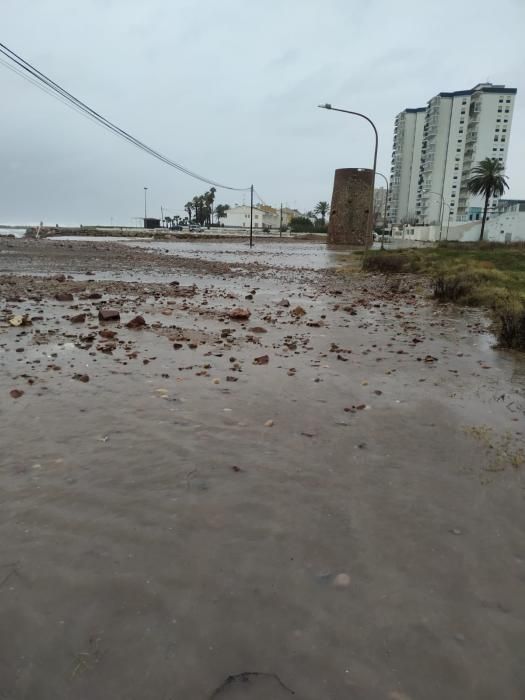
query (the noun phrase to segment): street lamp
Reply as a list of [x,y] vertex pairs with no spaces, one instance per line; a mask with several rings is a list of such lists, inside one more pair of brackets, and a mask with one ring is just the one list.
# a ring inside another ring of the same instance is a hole
[[371,200],[369,209],[368,224],[368,234],[371,239],[372,235],[373,211],[374,187],[377,161],[378,145],[378,134],[376,126],[368,116],[358,112],[334,107],[331,104],[327,103],[323,105],[318,105],[319,108],[350,114],[363,118],[371,125],[374,131],[375,139],[375,143],[373,165],[372,190],[371,195]]
[[[387,223],[387,209],[388,205],[389,185],[388,180],[385,175],[379,172],[376,172],[376,176],[378,175],[384,179],[386,186],[386,193],[384,213],[383,230]],[[384,235],[382,232],[381,239],[381,250],[384,250]]]
[[444,194],[429,190],[423,190],[424,193],[433,194],[441,198],[440,215],[440,229],[439,240],[441,240],[442,236],[443,222],[444,206],[447,206],[449,210],[449,214],[447,224],[446,238],[448,239],[448,233],[451,214],[451,206],[445,200],[443,195]]
[[148,218],[147,217],[147,195],[148,187],[144,187],[144,219]]

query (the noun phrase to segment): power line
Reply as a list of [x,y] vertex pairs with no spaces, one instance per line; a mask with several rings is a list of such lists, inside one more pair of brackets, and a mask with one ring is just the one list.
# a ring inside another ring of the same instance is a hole
[[0,42],[0,53],[19,68],[15,68],[0,58],[1,63],[46,92],[102,126],[133,145],[164,163],[193,178],[210,185],[223,189],[238,191],[246,191],[251,187],[233,187],[219,183],[196,173],[188,169],[184,166],[172,160],[139,140],[107,119],[74,96],[6,46]]

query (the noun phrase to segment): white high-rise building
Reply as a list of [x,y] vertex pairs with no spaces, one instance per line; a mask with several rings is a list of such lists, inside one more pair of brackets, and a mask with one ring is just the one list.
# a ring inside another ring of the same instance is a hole
[[[396,116],[391,174],[391,191],[389,206],[389,219],[392,223],[415,222],[429,224],[447,220],[461,222],[480,219],[484,198],[467,193],[467,182],[475,165],[488,156],[506,164],[516,89],[482,82],[470,90],[441,93],[430,100],[426,108],[408,109]],[[489,204],[491,208],[497,206],[497,198]]]

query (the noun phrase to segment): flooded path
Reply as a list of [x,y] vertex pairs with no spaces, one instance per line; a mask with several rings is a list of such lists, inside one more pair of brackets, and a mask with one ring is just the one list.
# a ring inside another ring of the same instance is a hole
[[[0,628],[0,697],[50,699],[298,698],[302,699],[416,700],[522,698],[525,688],[524,453],[525,365],[520,357],[493,349],[486,321],[480,313],[433,305],[419,280],[342,274],[330,251],[269,249],[255,260],[228,243],[222,252],[208,243],[167,255],[117,243],[15,242],[0,258],[0,481],[1,485]],[[105,307],[120,311],[120,321],[99,321],[98,312]],[[250,312],[246,321],[229,318],[235,307]],[[146,324],[134,329],[125,325],[140,313]],[[9,325],[19,315],[28,325]]]

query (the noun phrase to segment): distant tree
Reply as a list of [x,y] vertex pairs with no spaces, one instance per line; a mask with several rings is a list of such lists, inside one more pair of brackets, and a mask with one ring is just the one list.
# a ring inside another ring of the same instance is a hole
[[324,226],[326,222],[326,216],[328,212],[329,208],[328,202],[324,201],[319,201],[314,209],[314,214],[320,216],[322,225]]
[[292,232],[308,232],[314,230],[314,225],[309,217],[302,216],[298,216],[300,217],[295,217],[290,220],[289,227]]
[[227,212],[230,208],[228,204],[218,204],[215,209],[215,213],[218,225],[219,223],[220,225],[220,219],[222,218],[226,218],[227,214]]
[[193,204],[192,202],[187,202],[184,207],[185,211],[187,211],[188,215],[188,221],[190,224],[192,220]]
[[166,223],[168,228],[171,228],[172,217],[168,216],[165,216],[164,219],[165,223]]
[[181,218],[179,215],[175,215],[173,218],[173,222],[174,221],[176,225],[179,225],[179,222]]
[[467,183],[468,190],[471,194],[484,196],[484,205],[480,236],[479,241],[483,240],[485,226],[488,208],[490,199],[495,196],[501,196],[508,187],[506,176],[504,174],[504,167],[502,163],[494,158],[487,158],[479,162],[477,166],[473,168],[472,175]]

